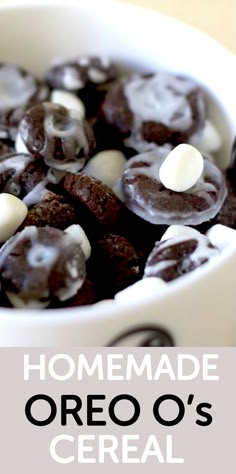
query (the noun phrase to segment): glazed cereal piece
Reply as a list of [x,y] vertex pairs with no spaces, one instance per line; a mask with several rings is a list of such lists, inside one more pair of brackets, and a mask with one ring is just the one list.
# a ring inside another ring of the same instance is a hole
[[225,180],[223,173],[212,163],[208,160],[204,158],[204,166],[202,174],[194,186],[184,192],[176,192],[165,188],[160,179],[160,168],[164,161],[168,156],[169,151],[168,147],[162,147],[157,150],[138,155],[132,158],[128,161],[124,172],[121,179],[121,186],[124,197],[124,202],[129,209],[144,219],[154,224],[172,225],[173,224],[198,225],[213,218],[220,210],[227,194]]
[[112,80],[117,76],[117,72],[116,68],[108,59],[104,58],[85,56],[81,56],[72,60],[63,60],[54,61],[46,74],[46,81],[51,88],[56,89],[61,89],[69,91],[77,92],[90,84],[97,86],[104,84]]
[[20,154],[15,153],[0,157],[0,192],[12,194],[24,200],[26,205],[30,206],[43,200],[44,196],[48,191],[47,187],[50,181],[47,177],[48,172],[48,168],[41,159],[37,160],[30,154]]
[[0,251],[0,267],[2,288],[7,294],[9,293],[12,302],[16,301],[17,306],[24,306],[37,307],[41,304],[48,304],[53,298],[57,298],[61,301],[65,301],[76,295],[79,289],[83,286],[86,276],[85,260],[83,252],[80,246],[71,236],[60,230],[50,227],[38,228],[34,226],[30,226],[21,231],[16,234],[4,244]]
[[84,165],[93,151],[95,144],[95,140],[92,130],[86,121],[80,119],[76,111],[67,109],[60,105],[44,102],[27,110],[19,125],[19,131],[21,138],[27,149],[34,157],[43,159],[47,166],[61,170],[76,172],[80,170]]
[[144,272],[144,277],[157,277],[167,282],[171,281],[181,276],[194,270],[219,254],[219,252],[217,248],[213,246],[207,237],[199,233],[199,235],[189,236],[185,234],[175,237],[157,242],[154,248],[150,254],[147,261]]
[[156,146],[162,145],[166,143],[170,143],[174,145],[190,140],[191,136],[203,128],[206,116],[206,111],[205,100],[202,92],[199,88],[191,79],[183,77],[178,77],[166,72],[157,72],[159,73],[147,75],[136,75],[127,80],[123,80],[115,84],[107,94],[102,107],[104,119],[109,125],[119,131],[120,135],[125,139],[125,144],[134,149],[141,152],[152,149]]
[[43,201],[30,207],[26,218],[23,224],[24,227],[28,226],[32,226],[40,227],[49,226],[64,230],[69,226],[73,224],[78,223],[79,218],[74,205],[70,202],[63,196],[57,195],[55,193],[48,191],[45,195]]
[[97,285],[99,289],[100,299],[108,298],[112,298],[117,292],[122,290],[135,282],[141,278],[141,273],[139,264],[140,262],[138,255],[131,243],[124,237],[116,234],[115,234],[105,234],[101,240],[97,243],[96,256],[94,259],[94,263],[97,276]]
[[13,64],[1,63],[0,67],[0,134],[1,138],[9,138],[15,141],[18,125],[26,109],[36,103],[47,100],[49,93],[48,87],[44,84],[39,82],[32,74]]
[[113,192],[110,188],[97,179],[81,173],[76,174],[68,173],[63,180],[63,187],[70,197],[80,203],[88,212],[92,220],[98,225],[104,227],[104,229],[111,230],[117,229],[121,218],[121,214],[124,207],[123,203],[120,200]]
[[[25,195],[32,186],[32,180],[34,183],[38,181],[37,177],[38,173],[36,172],[37,164],[35,168],[34,159],[31,155],[27,154],[21,154],[13,153],[9,155],[3,155],[0,159],[0,192],[5,192],[19,196]],[[29,174],[27,170],[31,170],[34,169],[34,175],[30,172]],[[30,181],[31,184],[28,186],[26,185],[26,181]],[[42,175],[40,171],[40,181]],[[25,180],[24,175],[26,178]]]
[[44,160],[39,159],[35,160],[36,159],[32,159],[25,169],[21,174],[19,183],[21,187],[21,194],[24,196],[28,195],[38,184],[45,180],[48,174],[48,168],[43,161]]

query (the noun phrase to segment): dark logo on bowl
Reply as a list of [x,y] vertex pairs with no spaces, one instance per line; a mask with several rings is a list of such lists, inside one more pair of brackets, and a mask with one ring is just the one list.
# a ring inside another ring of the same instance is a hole
[[151,325],[145,326],[139,326],[123,332],[113,339],[107,346],[110,347],[120,346],[125,347],[173,347],[174,343],[173,339],[169,332],[157,326]]

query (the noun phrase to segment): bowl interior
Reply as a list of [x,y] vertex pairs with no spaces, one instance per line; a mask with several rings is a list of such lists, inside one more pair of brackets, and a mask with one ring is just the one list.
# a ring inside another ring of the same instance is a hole
[[[219,156],[219,165],[224,167],[229,163],[230,149],[235,129],[233,122],[235,118],[235,105],[232,100],[235,84],[235,61],[232,54],[227,51],[213,40],[191,27],[163,15],[127,4],[122,4],[110,2],[102,2],[97,5],[93,2],[86,5],[82,2],[50,2],[46,5],[33,2],[20,4],[15,6],[6,6],[1,8],[0,23],[2,41],[0,47],[0,56],[2,61],[11,61],[22,65],[40,75],[44,72],[51,59],[58,56],[71,57],[84,53],[93,54],[101,54],[111,57],[125,67],[133,68],[150,72],[162,68],[189,75],[197,80],[209,94],[209,114],[218,126],[222,134],[224,141],[223,149]],[[132,28],[129,21],[124,20],[132,17]]]

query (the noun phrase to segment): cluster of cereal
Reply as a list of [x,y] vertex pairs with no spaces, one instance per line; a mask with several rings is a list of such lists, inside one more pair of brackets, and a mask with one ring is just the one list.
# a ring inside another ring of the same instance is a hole
[[93,57],[80,57],[72,61],[57,60],[53,62],[42,81],[20,68],[10,64],[0,64],[0,273],[2,306],[53,308],[85,305],[112,298],[118,301],[141,298],[145,295],[158,294],[168,282],[191,271],[218,255],[224,246],[235,239],[236,217],[235,175],[233,167],[224,173],[215,165],[214,154],[221,148],[221,138],[213,123],[208,119],[204,94],[191,79],[160,71],[154,74],[130,74],[122,77],[116,66],[103,58]]

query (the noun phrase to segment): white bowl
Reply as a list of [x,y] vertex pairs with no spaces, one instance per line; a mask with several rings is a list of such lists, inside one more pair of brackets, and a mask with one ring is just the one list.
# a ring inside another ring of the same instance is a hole
[[[148,71],[162,68],[192,76],[209,93],[209,113],[220,130],[224,139],[223,151],[219,157],[219,164],[224,167],[229,163],[230,151],[236,126],[235,78],[236,58],[212,39],[192,28],[173,19],[142,8],[110,1],[81,4],[80,2],[35,2],[0,6],[0,29],[1,33],[0,52],[1,61],[10,61],[21,65],[38,74],[43,72],[52,58],[56,56],[72,57],[82,53],[107,55],[125,66]],[[158,327],[165,329],[173,336],[176,346],[236,346],[236,243],[225,250],[223,254],[205,266],[168,285],[161,295],[145,301],[122,304],[109,303],[79,308],[56,310],[32,311],[0,309],[0,346],[106,346],[127,332],[137,331],[139,338],[123,338],[120,345],[138,345],[149,335],[153,335]]]

